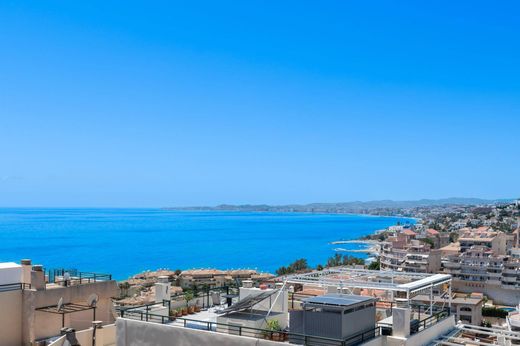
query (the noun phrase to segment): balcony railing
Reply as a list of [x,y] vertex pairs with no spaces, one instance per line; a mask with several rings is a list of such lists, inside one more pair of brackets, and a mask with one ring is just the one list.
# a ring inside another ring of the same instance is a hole
[[[98,273],[90,272],[81,272],[75,269],[53,269],[48,271],[48,282],[57,284],[66,285],[71,285],[91,283],[101,281],[109,281],[113,279],[111,274]],[[68,274],[69,278],[65,279],[65,274]]]
[[31,284],[23,283],[13,283],[11,284],[4,284],[0,285],[0,292],[4,292],[16,290],[22,290],[29,289],[31,288]]
[[312,346],[352,346],[361,344],[377,337],[381,334],[379,327],[355,334],[345,339],[330,338],[291,332],[290,330],[275,331],[244,326],[208,321],[204,321],[180,317],[171,317],[139,311],[127,311],[121,311],[120,317],[164,324],[169,324],[182,327],[234,335],[257,338],[258,339],[267,339],[273,341],[287,342]]

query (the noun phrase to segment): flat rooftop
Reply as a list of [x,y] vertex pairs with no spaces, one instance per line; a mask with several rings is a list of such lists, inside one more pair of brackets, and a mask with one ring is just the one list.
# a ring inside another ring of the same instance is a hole
[[347,307],[364,303],[371,302],[376,300],[375,298],[363,296],[343,294],[329,294],[325,295],[303,299],[302,301],[307,304],[318,305],[323,305],[343,307]]
[[14,262],[0,262],[0,269],[15,268],[21,268],[21,265]]

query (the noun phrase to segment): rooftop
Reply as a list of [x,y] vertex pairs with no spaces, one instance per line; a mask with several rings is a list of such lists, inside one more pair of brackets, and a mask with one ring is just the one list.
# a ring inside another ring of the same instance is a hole
[[345,307],[374,301],[377,299],[370,297],[356,295],[338,294],[329,294],[325,295],[319,296],[303,299],[303,302],[307,304],[318,305],[341,306]]
[[20,268],[21,266],[22,265],[12,262],[0,262],[0,269],[15,268]]

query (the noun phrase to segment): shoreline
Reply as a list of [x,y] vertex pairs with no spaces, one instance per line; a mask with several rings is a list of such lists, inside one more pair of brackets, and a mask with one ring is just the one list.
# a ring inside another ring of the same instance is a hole
[[364,213],[348,212],[323,212],[301,211],[282,211],[250,210],[238,210],[210,209],[212,208],[204,209],[195,209],[162,208],[158,209],[163,211],[186,212],[205,212],[242,213],[256,213],[289,214],[299,214],[322,215],[338,215],[357,216],[361,216],[383,218],[399,218],[408,219],[416,221],[421,219],[416,217],[411,216],[397,215],[385,215]]

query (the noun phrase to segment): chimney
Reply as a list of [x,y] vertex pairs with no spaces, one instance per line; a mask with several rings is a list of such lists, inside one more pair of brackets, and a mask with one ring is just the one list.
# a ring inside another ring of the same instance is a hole
[[45,276],[43,270],[43,266],[41,265],[34,265],[32,268],[31,274],[31,278],[30,282],[31,284],[31,288],[38,290],[45,290],[46,286],[45,285]]
[[169,277],[165,275],[160,275],[162,276],[158,276],[158,282],[161,283],[168,283],[169,281]]
[[251,280],[243,280],[242,283],[243,288],[253,288],[253,281]]
[[32,268],[31,261],[30,259],[22,259],[21,262],[22,269],[22,273],[21,282],[27,284],[31,284],[31,272]]

